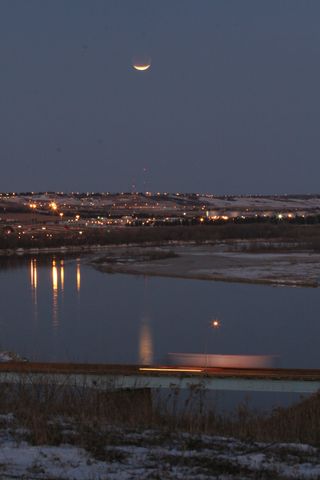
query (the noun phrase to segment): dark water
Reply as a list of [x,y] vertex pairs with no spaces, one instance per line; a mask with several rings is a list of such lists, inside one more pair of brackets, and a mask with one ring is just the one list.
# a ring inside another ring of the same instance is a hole
[[[1,303],[0,326],[0,349],[12,350],[32,360],[125,363],[152,362],[156,363],[165,361],[168,352],[180,352],[232,354],[259,354],[278,355],[277,365],[283,367],[320,368],[320,351],[318,345],[320,334],[320,321],[319,316],[320,298],[319,289],[287,288],[275,288],[268,286],[149,277],[150,278],[100,273],[85,263],[85,259],[65,259],[41,258],[6,258],[1,260],[0,271],[0,295]],[[218,318],[221,324],[219,329],[212,329],[209,322],[214,318]]]

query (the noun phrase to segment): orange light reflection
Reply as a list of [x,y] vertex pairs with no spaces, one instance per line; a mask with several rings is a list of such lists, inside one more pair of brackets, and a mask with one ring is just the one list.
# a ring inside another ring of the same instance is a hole
[[142,364],[149,365],[153,363],[153,346],[151,332],[149,323],[143,322],[141,328],[139,346],[139,360],[140,364]]
[[54,328],[56,328],[59,326],[58,311],[58,271],[56,266],[56,262],[54,259],[52,262],[52,285],[53,293],[52,314],[52,323]]
[[36,259],[31,259],[30,266],[30,277],[32,292],[32,300],[34,305],[34,309],[35,315],[36,317],[37,297],[37,264]]
[[64,288],[64,264],[63,260],[61,260],[60,265],[60,277],[61,289],[63,292]]
[[56,291],[58,288],[58,272],[57,268],[55,264],[55,262],[53,262],[52,267],[52,286],[54,291]]
[[30,279],[32,288],[35,289],[37,288],[37,266],[36,259],[32,259],[30,263]]
[[76,268],[76,281],[77,291],[80,292],[81,284],[81,276],[80,261],[78,260]]

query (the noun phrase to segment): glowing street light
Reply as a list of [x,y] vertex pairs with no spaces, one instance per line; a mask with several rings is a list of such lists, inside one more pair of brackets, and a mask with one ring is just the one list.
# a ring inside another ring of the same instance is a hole
[[[219,319],[215,318],[210,321],[210,328],[215,329],[219,329],[221,325],[221,323]],[[205,342],[204,351],[205,365],[207,368],[208,364],[208,357],[207,348],[209,335],[206,335]]]
[[221,322],[217,319],[213,319],[210,323],[211,328],[217,329],[220,328],[221,324]]

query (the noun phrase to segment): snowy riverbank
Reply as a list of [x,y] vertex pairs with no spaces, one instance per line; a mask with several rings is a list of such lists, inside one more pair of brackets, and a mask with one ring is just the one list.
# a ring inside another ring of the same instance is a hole
[[76,441],[76,425],[60,418],[60,427],[69,442],[53,445],[40,444],[34,445],[29,431],[25,428],[19,428],[14,415],[0,415],[0,467],[2,480],[11,478],[85,480],[91,479],[108,480],[129,480],[166,479],[203,480],[215,478],[222,480],[251,479],[315,479],[320,477],[320,449],[308,445],[298,444],[244,442],[232,439],[207,435],[194,435],[183,433],[173,433],[163,430],[107,429],[103,438],[97,434],[92,444],[85,446],[78,445]]
[[[105,272],[175,277],[221,281],[269,284],[276,286],[292,286],[315,287],[319,286],[320,270],[320,254],[302,250],[286,251],[282,249],[278,252],[246,252],[246,242],[231,242],[211,245],[182,246],[177,245],[153,249],[149,252],[159,252],[159,258],[147,258],[146,249],[137,247],[127,248],[110,249],[108,253],[95,259],[93,263],[98,269]],[[160,253],[171,251],[171,255],[161,257]]]

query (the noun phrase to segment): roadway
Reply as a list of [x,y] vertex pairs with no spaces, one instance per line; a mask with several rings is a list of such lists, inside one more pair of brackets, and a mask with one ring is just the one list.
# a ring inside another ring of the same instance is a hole
[[320,369],[310,369],[232,368],[172,366],[160,365],[155,366],[99,364],[58,363],[12,362],[0,363],[0,383],[17,383],[21,382],[36,383],[47,383],[77,385],[85,385],[90,388],[107,389],[136,388],[188,388],[195,386],[205,389],[216,390],[268,391],[305,393],[313,393],[320,390]]

